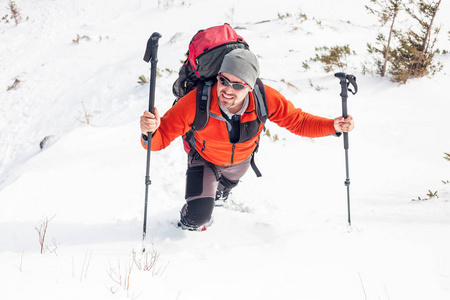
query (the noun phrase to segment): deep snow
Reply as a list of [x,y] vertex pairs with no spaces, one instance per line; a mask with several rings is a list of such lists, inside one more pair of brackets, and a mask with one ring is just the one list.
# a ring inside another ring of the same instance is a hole
[[[450,54],[437,56],[445,68],[434,77],[410,81],[400,87],[386,79],[360,74],[361,63],[367,59],[366,43],[374,41],[378,28],[376,20],[365,12],[363,2],[326,0],[306,3],[295,1],[165,1],[24,1],[16,1],[24,20],[19,24],[0,22],[0,249],[0,298],[5,299],[319,299],[450,299],[450,215],[449,211],[450,185],[442,182],[450,179],[450,163],[443,159],[444,152],[450,152],[448,87]],[[138,85],[138,76],[149,74],[149,66],[142,59],[148,37],[155,31],[162,33],[159,50],[156,106],[164,113],[173,103],[171,88],[190,39],[197,30],[225,22],[237,28],[260,58],[263,82],[278,89],[297,106],[308,112],[332,118],[341,115],[340,82],[318,64],[310,62],[311,69],[305,71],[301,64],[315,55],[315,47],[348,44],[358,55],[350,57],[347,72],[356,74],[360,91],[349,99],[349,111],[356,119],[356,128],[350,135],[350,162],[352,226],[347,227],[344,153],[342,139],[330,137],[315,139],[297,137],[269,122],[266,127],[280,138],[277,142],[264,134],[256,160],[264,177],[258,179],[250,170],[232,196],[241,211],[215,208],[213,225],[204,232],[185,232],[174,227],[184,200],[185,155],[179,138],[164,151],[152,153],[147,248],[158,254],[156,265],[149,271],[139,270],[132,261],[133,251],[140,257],[144,200],[145,151],[140,147],[138,118],[148,105],[148,85]],[[448,18],[449,3],[443,2],[436,22],[443,25],[438,48],[450,50]],[[47,252],[41,255],[36,228],[49,219],[46,241]],[[429,189],[440,197],[424,201],[411,201],[426,197]],[[41,150],[38,143],[50,135],[49,143]],[[83,104],[90,116],[90,126],[85,123]],[[7,91],[17,77],[20,81],[17,88]],[[10,13],[2,4],[0,16]],[[306,21],[299,17],[300,11],[308,16]],[[72,42],[79,35],[79,43]]]

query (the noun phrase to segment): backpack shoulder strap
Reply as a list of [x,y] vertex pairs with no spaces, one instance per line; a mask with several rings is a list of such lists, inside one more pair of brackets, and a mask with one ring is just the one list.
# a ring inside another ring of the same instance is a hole
[[[256,111],[258,118],[263,124],[267,121],[268,117],[268,112],[267,105],[265,88],[263,82],[258,77],[253,91],[254,100],[255,98]],[[255,144],[257,144],[253,153],[250,164],[257,177],[261,177],[262,175],[255,163],[255,155],[258,150],[259,146],[259,141]]]
[[184,139],[187,144],[190,148],[189,155],[195,155],[195,131],[201,130],[207,125],[209,118],[210,113],[209,111],[210,107],[211,93],[212,87],[216,81],[213,80],[206,81],[199,81],[197,86],[196,97],[196,114],[191,129],[184,135]]
[[254,97],[256,106],[256,110],[259,120],[263,123],[265,123],[268,117],[267,103],[266,99],[266,95],[264,85],[260,78],[257,78],[257,79],[253,92]]
[[195,131],[201,130],[205,127],[208,122],[209,118],[209,114],[211,95],[212,86],[214,85],[215,81],[213,80],[209,80],[204,82],[202,81],[198,84],[197,89],[196,104],[197,102],[196,114],[192,128]]

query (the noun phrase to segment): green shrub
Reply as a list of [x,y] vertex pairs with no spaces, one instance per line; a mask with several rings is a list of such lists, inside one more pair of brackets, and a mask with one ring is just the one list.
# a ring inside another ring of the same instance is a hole
[[356,53],[350,49],[349,44],[342,46],[334,46],[330,48],[325,46],[323,47],[316,47],[315,49],[317,53],[313,61],[318,61],[322,63],[323,67],[326,72],[339,71],[343,71],[347,66],[347,57],[350,55],[355,55]]

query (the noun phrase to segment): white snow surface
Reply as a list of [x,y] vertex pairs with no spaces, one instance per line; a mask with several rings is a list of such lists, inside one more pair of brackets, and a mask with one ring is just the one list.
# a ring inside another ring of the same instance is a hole
[[[19,25],[1,20],[0,28],[0,299],[338,299],[437,300],[450,299],[450,183],[450,163],[443,158],[450,150],[449,54],[437,55],[444,68],[432,78],[410,80],[404,85],[393,84],[389,79],[361,73],[361,64],[369,59],[366,49],[366,42],[373,43],[380,29],[375,18],[364,10],[365,1],[270,1],[164,0],[158,1],[16,0],[22,19]],[[231,197],[242,211],[215,208],[212,226],[203,232],[182,231],[175,226],[184,200],[186,157],[179,138],[163,151],[152,152],[147,225],[146,255],[141,254],[145,183],[146,151],[140,146],[139,117],[148,106],[148,84],[137,84],[139,75],[149,76],[150,65],[143,61],[147,40],[154,31],[161,33],[156,91],[156,105],[162,113],[171,107],[174,98],[170,90],[192,36],[200,29],[225,23],[230,23],[247,41],[260,59],[262,80],[267,84],[279,90],[298,107],[317,115],[333,118],[341,114],[340,85],[332,73],[325,73],[319,63],[309,62],[311,69],[305,70],[301,63],[315,56],[315,47],[349,44],[357,55],[349,57],[346,72],[357,76],[359,92],[348,99],[348,111],[356,119],[356,128],[349,136],[350,193],[352,225],[348,227],[343,138],[329,137],[314,139],[298,137],[268,121],[267,127],[276,141],[263,134],[256,160],[264,176],[258,179],[250,169]],[[450,51],[449,30],[450,4],[443,0],[436,24],[443,24],[437,47]],[[38,229],[48,220],[43,253],[40,253]],[[151,270],[140,269],[133,261],[133,251],[136,260],[144,265],[146,257],[155,261]],[[3,0],[0,16],[11,14]],[[423,201],[412,201],[427,198],[430,191],[440,196]],[[41,151],[39,144],[48,135],[48,142]],[[20,80],[15,89],[7,90],[16,79]],[[90,117],[87,125],[83,105]]]

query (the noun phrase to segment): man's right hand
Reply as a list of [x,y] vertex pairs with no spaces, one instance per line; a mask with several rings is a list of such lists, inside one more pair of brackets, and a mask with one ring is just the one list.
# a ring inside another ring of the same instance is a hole
[[155,106],[154,110],[154,114],[146,110],[140,118],[140,123],[141,133],[147,136],[148,132],[153,133],[159,128],[160,124],[160,117],[157,109]]

